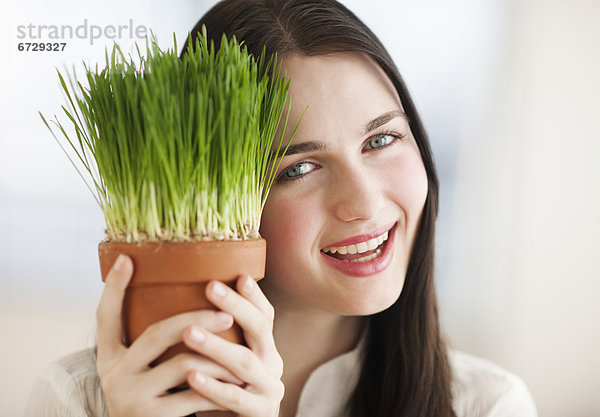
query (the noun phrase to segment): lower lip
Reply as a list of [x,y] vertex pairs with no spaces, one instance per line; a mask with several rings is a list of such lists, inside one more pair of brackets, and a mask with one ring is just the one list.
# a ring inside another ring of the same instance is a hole
[[386,269],[392,261],[395,238],[396,223],[389,231],[389,237],[380,256],[370,261],[362,262],[352,262],[340,260],[320,252],[325,259],[325,261],[331,266],[348,275],[358,277],[365,277],[374,275]]

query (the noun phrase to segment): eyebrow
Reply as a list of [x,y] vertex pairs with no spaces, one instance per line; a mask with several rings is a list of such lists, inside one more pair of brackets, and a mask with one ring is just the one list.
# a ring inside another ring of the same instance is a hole
[[[284,149],[280,149],[277,154],[277,158],[284,156],[290,156],[295,154],[319,151],[324,151],[328,149],[328,146],[322,142],[309,141],[291,145],[290,145],[283,156]],[[408,120],[407,115],[401,110],[394,110],[385,113],[368,122],[362,133],[365,135],[385,124],[397,117],[401,117]],[[275,152],[271,152],[270,157],[271,158],[275,157]]]
[[[296,154],[317,151],[323,151],[328,149],[328,146],[322,142],[318,142],[311,141],[307,142],[303,142],[295,145],[290,145],[283,156],[284,149],[280,149],[279,153],[277,154],[277,158],[284,156],[290,156]],[[270,158],[272,158],[275,156],[275,152],[271,152]]]
[[407,115],[401,110],[394,110],[385,113],[377,117],[368,123],[365,128],[363,132],[365,135],[374,130],[387,123],[393,119],[397,117],[401,117],[408,121]]

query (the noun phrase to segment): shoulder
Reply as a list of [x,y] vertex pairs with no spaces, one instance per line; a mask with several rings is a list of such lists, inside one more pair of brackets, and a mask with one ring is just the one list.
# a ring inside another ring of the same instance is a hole
[[452,375],[453,407],[458,417],[536,417],[537,413],[534,401],[525,383],[516,375],[487,360],[475,357],[459,351],[450,350],[448,354]]
[[26,409],[26,416],[35,416],[39,415],[52,416],[67,416],[71,417],[86,416],[100,417],[105,415],[105,406],[99,379],[96,370],[96,356],[94,347],[70,354],[48,365],[38,377],[33,386]]

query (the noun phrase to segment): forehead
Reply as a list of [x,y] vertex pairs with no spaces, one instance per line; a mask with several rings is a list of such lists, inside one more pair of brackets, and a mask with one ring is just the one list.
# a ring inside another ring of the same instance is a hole
[[354,53],[342,53],[320,56],[293,55],[286,57],[281,65],[290,79],[290,95],[292,103],[291,120],[295,124],[306,109],[298,132],[299,136],[307,132],[314,136],[316,129],[323,135],[336,132],[342,129],[351,129],[358,132],[363,130],[366,123],[384,113],[395,110],[402,110],[402,104],[391,81],[375,61],[366,55]]

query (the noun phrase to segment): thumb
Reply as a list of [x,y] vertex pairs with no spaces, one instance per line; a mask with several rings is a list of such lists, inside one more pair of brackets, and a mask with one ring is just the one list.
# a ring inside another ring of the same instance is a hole
[[125,292],[133,274],[133,262],[127,255],[120,254],[110,271],[106,277],[104,290],[103,290],[96,314],[97,320],[98,346],[98,362],[111,362],[120,351],[124,348],[123,341],[122,312]]

